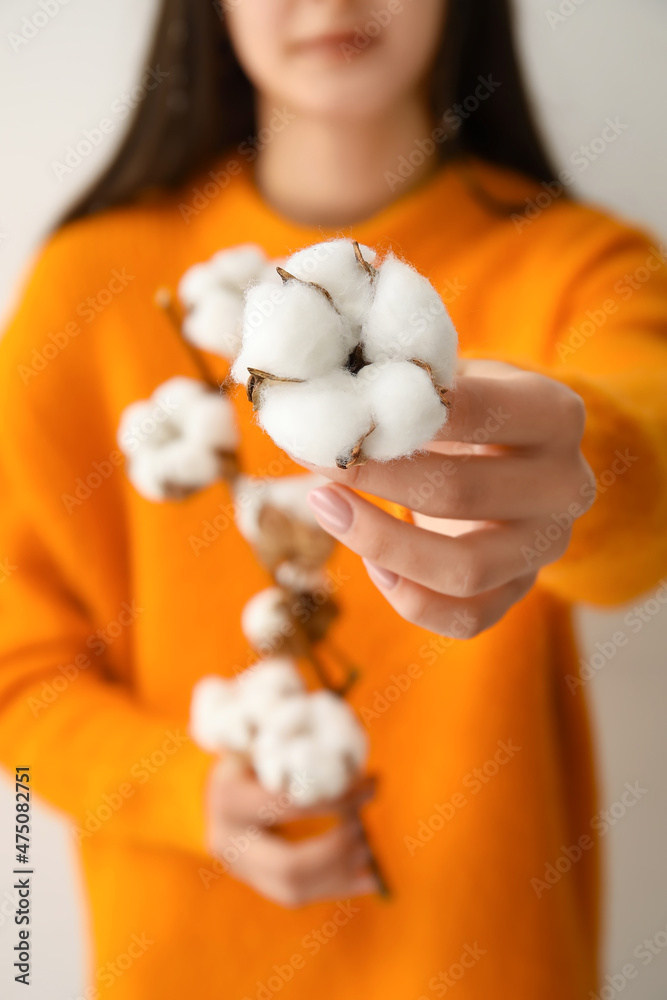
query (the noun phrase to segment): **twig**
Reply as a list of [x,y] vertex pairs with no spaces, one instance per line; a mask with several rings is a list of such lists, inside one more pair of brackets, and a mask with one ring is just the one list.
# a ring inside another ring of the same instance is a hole
[[155,292],[154,303],[163,311],[170,321],[172,327],[182,344],[186,349],[202,380],[218,392],[226,392],[224,385],[218,381],[207,363],[200,353],[187,339],[182,332],[182,322],[171,291],[167,286],[162,286]]

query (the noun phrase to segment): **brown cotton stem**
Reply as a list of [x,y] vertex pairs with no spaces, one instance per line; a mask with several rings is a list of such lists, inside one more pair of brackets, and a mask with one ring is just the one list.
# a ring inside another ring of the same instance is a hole
[[173,329],[182,344],[186,349],[200,377],[209,387],[217,392],[225,391],[224,386],[219,383],[212,371],[198,350],[182,334],[182,322],[171,291],[168,287],[162,286],[156,291],[154,299],[156,305],[161,308],[170,321]]
[[329,639],[325,640],[327,647],[331,652],[333,656],[346,673],[344,682],[340,690],[341,696],[345,697],[361,676],[361,671],[359,667],[348,659],[345,653],[341,650]]
[[362,837],[369,853],[368,865],[378,884],[378,893],[383,899],[387,900],[391,898],[392,893],[376,854],[370,843],[366,829],[361,818],[360,812],[358,810],[356,816],[359,820],[362,832]]
[[362,455],[362,447],[365,440],[376,428],[377,424],[373,421],[371,426],[368,431],[363,434],[355,444],[347,455],[341,456],[336,460],[337,467],[341,469],[347,469],[355,465],[365,464],[366,460]]
[[327,672],[321,660],[314,651],[312,646],[308,645],[306,656],[322,686],[337,696],[342,697],[342,689],[334,684],[329,677]]
[[377,272],[373,265],[366,261],[361,251],[358,241],[352,241],[352,244],[356,258],[359,263],[367,273],[372,284],[374,280]]
[[260,405],[259,392],[265,380],[277,383],[303,383],[303,379],[285,377],[277,376],[271,373],[254,368],[248,366],[247,370],[250,376],[246,384],[246,393],[248,401],[252,403],[254,413],[258,410]]
[[426,371],[430,378],[434,388],[439,396],[440,400],[447,408],[451,408],[451,403],[449,399],[445,398],[449,390],[438,383],[431,367],[428,363],[419,359],[414,358],[409,361]]
[[290,281],[295,281],[306,286],[312,287],[323,295],[334,309],[336,308],[332,297],[328,290],[317,283],[301,279],[287,271],[280,266],[275,269],[285,284]]

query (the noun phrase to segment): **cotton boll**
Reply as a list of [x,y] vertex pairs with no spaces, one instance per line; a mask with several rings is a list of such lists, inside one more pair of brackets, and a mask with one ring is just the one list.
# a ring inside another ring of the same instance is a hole
[[136,490],[147,499],[157,501],[181,498],[214,482],[220,474],[220,460],[215,451],[199,445],[196,441],[180,436],[154,446],[150,442],[128,457],[127,475]]
[[[357,260],[352,242],[348,239],[339,239],[320,243],[298,251],[287,260],[285,269],[299,278],[316,283],[327,289],[338,308],[355,330],[354,342],[349,343],[348,354],[356,344],[356,333],[364,319],[373,299],[374,288],[367,270]],[[375,250],[360,244],[361,255],[370,265],[376,260]]]
[[239,697],[245,714],[252,725],[261,729],[268,724],[273,713],[281,706],[295,697],[302,694],[304,690],[303,682],[294,661],[287,657],[272,657],[243,672],[237,679]]
[[332,753],[316,739],[304,737],[293,740],[290,749],[290,766],[292,778],[292,790],[295,799],[301,807],[312,806],[319,802],[339,798],[349,789],[354,774],[349,767],[344,755]]
[[269,480],[262,477],[239,475],[232,485],[235,523],[242,536],[251,543],[256,543],[260,540],[259,522],[259,513],[266,497]]
[[223,287],[241,294],[248,284],[259,279],[267,263],[266,255],[261,248],[253,244],[245,244],[216,252],[209,260],[191,266],[184,274],[179,282],[178,293],[181,302],[188,308],[193,308],[214,289]]
[[178,286],[178,297],[187,308],[192,308],[207,294],[218,285],[218,279],[208,261],[192,265],[183,275]]
[[365,765],[368,753],[368,739],[356,716],[346,702],[329,691],[316,691],[310,698],[313,726],[323,749],[340,754],[345,757],[352,771],[358,771]]
[[275,287],[282,287],[283,283],[282,279],[278,273],[277,266],[285,267],[285,261],[277,258],[266,263],[262,269],[258,277],[258,282],[263,283],[267,283]]
[[272,706],[271,711],[264,718],[260,736],[270,735],[284,741],[305,733],[309,734],[313,731],[312,695],[308,694],[301,682],[301,687],[290,695],[276,700]]
[[427,444],[446,421],[448,412],[438,395],[427,372],[422,368],[409,362],[385,362],[366,366],[357,375],[359,389],[369,405],[376,425],[375,430],[363,441],[363,453],[365,457],[379,461],[385,461],[409,455]]
[[198,301],[196,305],[186,316],[183,322],[183,333],[187,340],[199,348],[227,358],[233,358],[239,350],[241,342],[241,324],[243,312],[243,297],[241,291],[228,289],[223,287],[214,287]]
[[167,499],[167,493],[161,471],[154,460],[155,452],[151,450],[143,450],[128,461],[126,468],[127,478],[137,492],[144,498],[153,502],[160,502]]
[[220,471],[219,457],[214,451],[189,438],[179,437],[156,449],[142,449],[135,457],[132,464],[146,463],[146,468],[152,470],[156,484],[163,483],[163,499],[168,499],[171,493],[185,495],[208,486],[218,478]]
[[194,740],[206,750],[219,752],[224,748],[241,752],[247,752],[250,746],[252,735],[251,725],[243,712],[234,683],[215,676],[202,678],[194,687],[191,701],[190,716],[190,732]]
[[238,528],[245,539],[252,543],[257,543],[262,539],[259,524],[261,510],[268,503],[290,517],[315,527],[318,523],[306,499],[311,490],[326,484],[329,480],[319,474],[308,473],[299,475],[270,478],[239,476],[234,485],[235,519]]
[[318,524],[311,508],[307,501],[307,496],[312,490],[329,482],[326,477],[317,473],[304,473],[297,475],[279,477],[267,480],[266,498],[274,506],[297,519],[313,525]]
[[184,434],[204,447],[230,452],[238,447],[240,438],[233,405],[229,398],[214,392],[207,392],[193,402],[185,415],[183,423]]
[[375,296],[362,330],[362,339],[365,357],[370,361],[419,359],[429,364],[439,385],[450,388],[453,384],[456,364],[457,334],[444,303],[428,280],[407,264],[390,255],[383,262],[376,280]]
[[324,571],[318,568],[313,569],[305,567],[293,561],[286,560],[277,567],[274,574],[277,583],[282,587],[296,594],[312,593],[326,586],[327,577]]
[[288,789],[292,776],[292,770],[290,758],[290,745],[294,739],[304,734],[310,739],[310,696],[298,693],[275,703],[269,717],[265,719],[252,746],[252,763],[260,784],[269,791],[276,793]]
[[249,283],[259,280],[267,264],[267,258],[262,248],[255,244],[244,244],[216,252],[210,260],[211,269],[219,283],[241,290],[245,289]]
[[229,400],[213,392],[202,382],[180,376],[168,380],[155,390],[150,400],[132,404],[121,417],[118,433],[119,444],[127,458],[127,476],[140,494],[153,501],[181,498],[214,482],[222,473],[220,453],[232,451],[238,440],[233,411]]
[[266,646],[275,647],[280,644],[288,633],[291,625],[291,618],[288,609],[285,604],[285,595],[280,587],[272,587],[261,591],[252,597],[243,608],[241,615],[241,627],[244,635],[253,648],[258,649]]
[[280,289],[267,284],[253,286],[247,293],[242,335],[242,347],[232,369],[232,374],[236,381],[244,383],[248,380],[248,368],[253,367],[280,377],[299,379],[315,378],[345,363],[350,351],[351,335],[348,324],[320,291],[296,281],[289,281]]
[[151,397],[152,401],[157,404],[163,406],[167,413],[173,414],[208,390],[201,381],[183,376],[176,376],[167,380],[155,389]]
[[367,738],[348,705],[330,692],[320,691],[310,695],[298,695],[277,703],[260,730],[253,746],[252,759],[259,781],[270,791],[277,792],[290,789],[303,807],[319,801],[338,797],[347,791],[359,770],[363,767],[367,754]]
[[353,774],[343,756],[329,751],[319,743],[316,734],[306,732],[286,739],[269,730],[259,735],[252,748],[252,762],[260,784],[274,794],[284,791],[291,792],[296,802],[303,808],[311,806],[321,801],[337,798],[345,793],[351,785]]
[[148,400],[141,400],[131,404],[122,412],[117,433],[117,442],[122,452],[126,455],[133,453],[149,435],[161,440],[168,440],[172,432],[165,428],[165,424],[155,421],[154,405]]
[[358,391],[355,377],[341,369],[325,377],[302,383],[281,383],[265,384],[261,391],[261,404],[258,415],[260,424],[279,447],[298,460],[323,467],[335,467],[338,460],[349,460],[353,448],[372,426],[370,405]]

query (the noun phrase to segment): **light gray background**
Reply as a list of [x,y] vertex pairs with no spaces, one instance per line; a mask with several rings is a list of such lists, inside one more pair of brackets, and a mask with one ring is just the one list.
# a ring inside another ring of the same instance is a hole
[[[8,311],[40,238],[64,208],[110,158],[122,136],[121,123],[72,174],[58,181],[51,166],[82,133],[110,115],[112,103],[131,87],[145,63],[149,32],[157,8],[154,0],[69,0],[30,41],[14,52],[9,35],[40,10],[39,0],[2,0],[0,16],[0,311]],[[643,223],[667,243],[667,132],[665,128],[667,5],[654,0],[517,0],[522,46],[550,146],[559,166],[571,166],[570,155],[600,134],[607,117],[618,117],[629,126],[586,171],[577,174],[576,193]],[[662,609],[587,685],[596,723],[603,784],[603,805],[617,801],[625,783],[639,781],[648,791],[605,837],[609,880],[605,968],[614,974],[628,961],[638,966],[640,974],[621,990],[626,1000],[663,1000],[667,983],[667,949],[645,966],[633,954],[635,948],[667,927],[667,808],[664,766],[667,744],[664,716],[667,703],[667,609]],[[73,1000],[83,994],[86,928],[76,856],[63,822],[46,806],[37,808],[32,838],[35,867],[33,999],[38,1000]],[[0,781],[0,984],[8,1000],[27,995],[11,982],[12,946],[15,942],[11,882],[13,823],[9,785]],[[627,608],[612,614],[582,609],[579,619],[585,657],[621,627]]]

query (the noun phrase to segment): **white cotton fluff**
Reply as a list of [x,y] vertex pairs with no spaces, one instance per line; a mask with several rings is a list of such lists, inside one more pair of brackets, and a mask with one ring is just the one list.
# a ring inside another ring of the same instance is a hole
[[185,317],[183,323],[183,333],[187,340],[200,349],[229,358],[234,357],[240,348],[241,340],[241,326],[243,314],[243,298],[241,293],[222,288],[213,288]]
[[386,461],[398,455],[407,455],[425,446],[447,420],[448,411],[441,401],[427,372],[415,364],[401,361],[367,365],[357,374],[358,389],[368,402],[376,428],[363,442],[363,453],[369,460]]
[[178,288],[179,297],[188,310],[183,323],[183,332],[187,339],[197,347],[233,359],[240,347],[244,292],[249,285],[266,277],[268,267],[266,255],[260,247],[250,244],[219,251],[207,262],[195,264],[183,275]]
[[288,658],[276,657],[264,661],[233,679],[211,676],[203,678],[193,688],[190,711],[190,731],[194,740],[205,749],[219,752],[226,748],[241,753],[248,753],[257,734],[272,715],[276,705],[281,705],[304,692],[304,685],[293,661]]
[[267,265],[267,257],[263,249],[255,244],[244,244],[216,252],[211,259],[211,264],[219,282],[228,286],[243,290],[252,282],[260,280]]
[[321,292],[311,286],[295,281],[289,281],[280,288],[267,284],[255,285],[247,293],[242,332],[242,348],[232,368],[232,375],[235,380],[245,384],[248,379],[248,368],[253,367],[280,377],[299,379],[312,379],[343,365],[349,355],[354,338],[348,324]]
[[289,633],[291,622],[289,611],[285,604],[285,595],[280,587],[270,587],[254,595],[245,605],[241,614],[241,626],[243,634],[253,648],[258,649],[265,646],[276,647]]
[[437,383],[447,388],[452,386],[455,374],[457,347],[457,334],[443,301],[428,280],[414,269],[390,254],[383,262],[375,282],[375,297],[361,329],[364,354],[368,361],[401,360],[409,361],[415,357],[430,365]]
[[238,446],[238,434],[233,407],[229,399],[212,391],[203,382],[183,377],[174,377],[158,387],[149,399],[131,404],[122,414],[117,435],[118,443],[127,460],[127,475],[139,493],[153,501],[165,500],[176,494],[186,495],[211,484],[220,476],[220,452],[232,452]]
[[216,252],[208,261],[195,264],[185,272],[178,286],[179,297],[184,305],[189,308],[196,306],[212,289],[222,286],[240,293],[252,282],[258,280],[264,275],[267,264],[266,255],[260,247],[252,244],[246,244]]
[[[457,335],[443,301],[427,279],[391,253],[377,266],[375,252],[366,246],[359,249],[370,269],[358,260],[354,241],[342,239],[318,244],[299,251],[286,260],[284,269],[299,280],[288,281],[281,296],[277,289],[258,285],[248,291],[243,324],[243,345],[232,370],[236,380],[248,384],[248,368],[268,374],[253,385],[253,401],[258,411],[258,422],[277,444],[299,462],[327,467],[368,459],[387,461],[404,457],[425,446],[448,416],[439,388],[453,388],[456,367]],[[303,281],[318,284],[331,296],[337,315],[345,317],[345,335],[335,326],[327,298]],[[397,365],[380,374],[373,369]],[[309,354],[302,345],[313,346]]]
[[261,661],[238,676],[236,682],[243,709],[251,724],[260,730],[269,723],[278,704],[283,704],[304,692],[304,684],[293,658],[276,656]]
[[195,686],[191,697],[189,730],[192,737],[202,748],[212,752],[219,752],[226,748],[241,753],[249,751],[255,729],[243,708],[236,683],[217,676],[209,676],[201,679]]
[[259,521],[263,507],[268,504],[276,508],[291,518],[315,527],[318,523],[306,498],[310,491],[330,481],[320,474],[307,473],[292,476],[268,477],[239,476],[233,485],[236,525],[245,539],[254,544],[261,540]]
[[312,593],[320,589],[326,589],[328,577],[322,568],[308,568],[290,560],[286,560],[278,565],[274,573],[276,581],[280,586],[293,593],[297,594]]
[[356,443],[370,430],[372,425],[369,402],[357,391],[356,378],[340,368],[321,378],[302,383],[276,383],[263,386],[260,392],[261,403],[258,415],[260,424],[279,447],[298,460],[324,467],[334,467],[338,460],[347,461]]
[[367,756],[367,738],[348,705],[330,692],[320,691],[312,695],[294,698],[288,703],[283,702],[276,706],[266,726],[259,733],[252,747],[252,761],[260,783],[271,792],[291,791],[301,806],[310,806],[322,800],[337,798],[346,792],[364,764]]
[[[373,297],[373,286],[368,273],[356,258],[350,239],[339,239],[324,242],[299,250],[285,261],[285,269],[300,279],[317,283],[327,289],[341,313],[345,316],[357,333],[370,307]],[[376,251],[360,244],[360,250],[365,261],[372,265],[376,259]],[[355,346],[356,341],[350,345],[349,351]]]

